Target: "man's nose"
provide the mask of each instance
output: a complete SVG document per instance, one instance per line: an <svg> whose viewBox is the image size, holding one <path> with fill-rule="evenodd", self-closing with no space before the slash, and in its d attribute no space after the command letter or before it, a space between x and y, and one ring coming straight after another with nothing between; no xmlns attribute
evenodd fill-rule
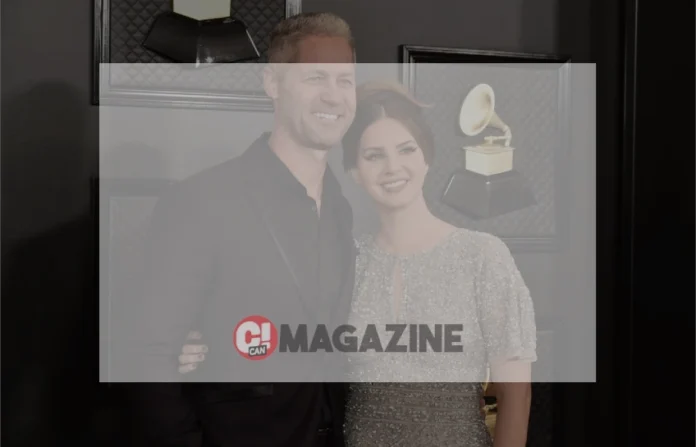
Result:
<svg viewBox="0 0 696 447"><path fill-rule="evenodd" d="M341 94L337 85L335 81L328 81L325 87L322 91L321 97L322 101L329 103L336 104L341 101Z"/></svg>

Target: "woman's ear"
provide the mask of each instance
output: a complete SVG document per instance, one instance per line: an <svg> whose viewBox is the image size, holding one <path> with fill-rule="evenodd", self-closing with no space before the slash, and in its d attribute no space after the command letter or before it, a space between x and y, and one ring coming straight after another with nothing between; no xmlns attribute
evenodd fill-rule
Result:
<svg viewBox="0 0 696 447"><path fill-rule="evenodd" d="M272 100L276 100L278 97L279 85L279 81L280 77L277 68L272 64L267 64L263 69L263 84L265 92Z"/></svg>

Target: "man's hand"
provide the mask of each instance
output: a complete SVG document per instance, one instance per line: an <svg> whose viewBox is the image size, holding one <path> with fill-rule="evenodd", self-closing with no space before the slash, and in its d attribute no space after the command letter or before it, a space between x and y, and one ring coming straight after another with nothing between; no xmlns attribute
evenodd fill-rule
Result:
<svg viewBox="0 0 696 447"><path fill-rule="evenodd" d="M208 347L204 344L197 344L187 343L182 348L182 353L179 357L179 361L180 365L178 369L180 373L185 374L196 369L197 365L205 359L205 354L208 350ZM202 333L195 331L190 331L187 337L187 342L198 341L202 339Z"/></svg>

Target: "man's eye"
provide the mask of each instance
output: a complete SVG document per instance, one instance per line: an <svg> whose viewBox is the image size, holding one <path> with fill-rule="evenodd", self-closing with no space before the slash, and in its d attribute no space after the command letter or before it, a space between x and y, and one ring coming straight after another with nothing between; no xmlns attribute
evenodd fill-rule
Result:
<svg viewBox="0 0 696 447"><path fill-rule="evenodd" d="M349 79L344 79L339 81L341 85L350 87L351 86L353 85L353 81Z"/></svg>

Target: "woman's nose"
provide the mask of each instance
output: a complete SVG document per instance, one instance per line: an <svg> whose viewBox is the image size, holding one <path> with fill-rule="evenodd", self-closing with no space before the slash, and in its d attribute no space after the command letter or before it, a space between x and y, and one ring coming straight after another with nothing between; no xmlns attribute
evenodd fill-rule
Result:
<svg viewBox="0 0 696 447"><path fill-rule="evenodd" d="M385 167L385 171L388 173L394 173L399 171L400 167L397 157L391 156L393 155L388 155L386 158Z"/></svg>

